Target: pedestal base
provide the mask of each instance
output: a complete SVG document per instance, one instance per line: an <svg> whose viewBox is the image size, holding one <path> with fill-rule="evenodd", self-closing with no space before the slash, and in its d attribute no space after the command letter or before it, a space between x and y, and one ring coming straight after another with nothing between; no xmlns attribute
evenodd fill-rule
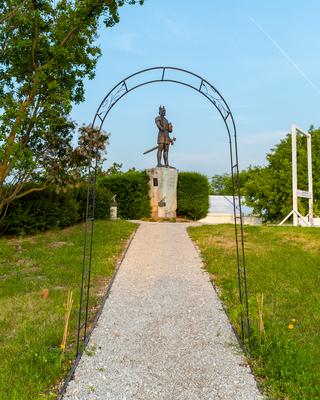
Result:
<svg viewBox="0 0 320 400"><path fill-rule="evenodd" d="M152 217L156 219L163 218L176 218L177 200L177 187L178 173L175 168L157 167L155 168L147 169L146 171L150 179L149 183L150 187L151 211Z"/></svg>

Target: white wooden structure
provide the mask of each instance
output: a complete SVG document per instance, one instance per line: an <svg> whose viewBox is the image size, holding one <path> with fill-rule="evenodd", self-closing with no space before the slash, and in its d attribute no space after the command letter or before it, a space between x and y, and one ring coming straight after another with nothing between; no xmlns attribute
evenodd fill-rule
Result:
<svg viewBox="0 0 320 400"><path fill-rule="evenodd" d="M281 221L279 225L281 225L285 222L292 216L293 218L293 226L303 225L304 226L314 226L313 215L313 191L312 168L312 155L311 134L303 131L295 125L292 125L291 133L292 135L292 187L293 207L290 213ZM307 153L308 175L308 191L305 191L298 189L297 161L297 148L296 141L297 133L304 135L307 139ZM307 216L302 216L298 209L298 198L309 198L309 210Z"/></svg>

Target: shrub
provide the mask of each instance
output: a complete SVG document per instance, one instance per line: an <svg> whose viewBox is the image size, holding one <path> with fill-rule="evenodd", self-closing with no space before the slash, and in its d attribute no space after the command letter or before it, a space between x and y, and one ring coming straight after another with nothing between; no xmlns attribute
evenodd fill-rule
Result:
<svg viewBox="0 0 320 400"><path fill-rule="evenodd" d="M95 213L95 219L102 220L110 218L110 204L112 196L113 196L111 192L105 187L97 185L96 190ZM80 221L84 221L86 216L87 191L87 185L83 182L78 188L74 189L74 197L77 202L79 207L78 212Z"/></svg>
<svg viewBox="0 0 320 400"><path fill-rule="evenodd" d="M149 217L151 212L149 193L149 178L145 171L129 171L125 173L113 174L112 175L100 178L99 185L106 188L115 195L118 209L118 217L125 219L140 219L144 217Z"/></svg>
<svg viewBox="0 0 320 400"><path fill-rule="evenodd" d="M8 209L7 214L1 226L2 233L9 234L28 234L55 228L62 228L73 224L78 221L78 204L74 198L71 190L66 190L57 192L53 189L44 189L46 190L32 192L25 196L14 200L10 205Z"/></svg>
<svg viewBox="0 0 320 400"><path fill-rule="evenodd" d="M203 218L207 215L209 206L209 183L207 177L199 173L193 172L180 172L178 176L177 201L177 216L183 217L195 220Z"/></svg>

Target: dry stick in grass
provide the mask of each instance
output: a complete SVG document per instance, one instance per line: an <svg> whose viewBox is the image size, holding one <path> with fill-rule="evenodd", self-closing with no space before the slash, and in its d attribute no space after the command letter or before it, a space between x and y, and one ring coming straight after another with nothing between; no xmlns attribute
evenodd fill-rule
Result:
<svg viewBox="0 0 320 400"><path fill-rule="evenodd" d="M264 323L263 319L264 315L263 311L264 303L264 298L263 293L256 295L257 304L258 314L258 332L260 337L264 331Z"/></svg>
<svg viewBox="0 0 320 400"><path fill-rule="evenodd" d="M67 338L68 330L68 326L71 312L73 301L73 293L69 288L68 293L68 295L66 308L65 321L63 338L61 343L60 347L63 353L65 351Z"/></svg>

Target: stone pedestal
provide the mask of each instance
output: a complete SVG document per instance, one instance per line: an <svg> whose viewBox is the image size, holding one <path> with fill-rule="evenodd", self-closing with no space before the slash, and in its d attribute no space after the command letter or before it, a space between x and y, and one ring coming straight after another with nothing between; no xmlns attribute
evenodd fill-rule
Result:
<svg viewBox="0 0 320 400"><path fill-rule="evenodd" d="M146 171L150 179L149 183L150 187L150 191L149 191L151 202L151 213L152 217L156 219L161 218L176 218L177 200L177 187L178 173L175 168L157 167L155 168L147 169Z"/></svg>

